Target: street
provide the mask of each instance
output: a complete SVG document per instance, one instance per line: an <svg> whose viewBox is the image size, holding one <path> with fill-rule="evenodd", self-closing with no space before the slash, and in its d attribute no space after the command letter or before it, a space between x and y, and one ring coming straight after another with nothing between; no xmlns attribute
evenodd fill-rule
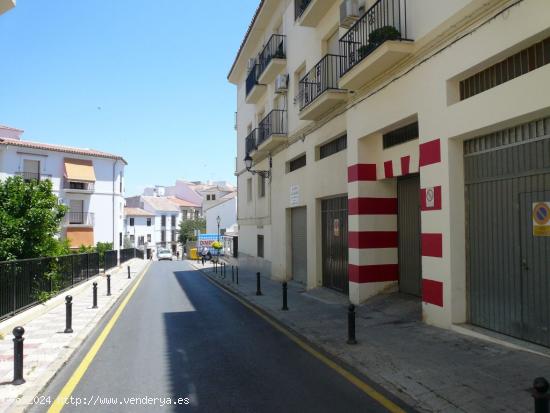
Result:
<svg viewBox="0 0 550 413"><path fill-rule="evenodd" d="M63 411L74 412L91 409L103 412L142 411L258 412L382 412L389 411L335 371L311 355L229 295L214 285L183 261L153 263L88 368L82 375ZM70 361L59 373L36 401L31 411L38 412L47 411L50 401L54 399L69 380L111 316L111 312Z"/></svg>

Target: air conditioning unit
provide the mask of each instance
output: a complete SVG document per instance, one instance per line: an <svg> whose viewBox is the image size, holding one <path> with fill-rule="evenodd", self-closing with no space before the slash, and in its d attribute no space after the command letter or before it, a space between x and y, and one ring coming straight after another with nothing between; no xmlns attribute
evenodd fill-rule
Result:
<svg viewBox="0 0 550 413"><path fill-rule="evenodd" d="M276 78L275 83L275 93L282 94L286 93L288 89L288 82L289 76L286 74L282 75L278 75Z"/></svg>
<svg viewBox="0 0 550 413"><path fill-rule="evenodd" d="M364 3L361 8L358 0L344 0L340 6L340 26L345 28L349 28L358 20L361 15L361 9L364 13Z"/></svg>

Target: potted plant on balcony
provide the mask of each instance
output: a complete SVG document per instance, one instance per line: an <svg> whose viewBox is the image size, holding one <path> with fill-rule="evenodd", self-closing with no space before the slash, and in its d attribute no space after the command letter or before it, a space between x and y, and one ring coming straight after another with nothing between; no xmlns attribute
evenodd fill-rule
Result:
<svg viewBox="0 0 550 413"><path fill-rule="evenodd" d="M397 40L401 38L401 33L394 27L390 25L387 25L374 30L370 32L369 37L368 44L359 47L357 51L359 61L360 60L367 56L383 43L388 40Z"/></svg>

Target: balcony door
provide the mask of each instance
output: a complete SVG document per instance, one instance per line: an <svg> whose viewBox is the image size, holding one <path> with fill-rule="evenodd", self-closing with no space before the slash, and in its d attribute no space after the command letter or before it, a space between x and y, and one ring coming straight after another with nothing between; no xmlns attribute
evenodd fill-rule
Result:
<svg viewBox="0 0 550 413"><path fill-rule="evenodd" d="M33 179L38 180L39 180L40 168L40 161L36 160L29 160L25 159L23 163L23 177L25 181L28 181Z"/></svg>
<svg viewBox="0 0 550 413"><path fill-rule="evenodd" d="M85 202L82 200L70 200L69 223L72 224L83 224L84 212L83 203Z"/></svg>

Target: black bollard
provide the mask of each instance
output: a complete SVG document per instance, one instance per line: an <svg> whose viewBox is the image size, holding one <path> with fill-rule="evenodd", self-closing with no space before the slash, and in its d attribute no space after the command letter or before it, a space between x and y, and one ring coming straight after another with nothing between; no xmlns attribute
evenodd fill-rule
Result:
<svg viewBox="0 0 550 413"><path fill-rule="evenodd" d="M127 266L128 278L128 279L132 279L131 278L130 266Z"/></svg>
<svg viewBox="0 0 550 413"><path fill-rule="evenodd" d="M234 274L235 276L234 271L234 267L233 265L231 266L232 272L232 283L234 283Z"/></svg>
<svg viewBox="0 0 550 413"><path fill-rule="evenodd" d="M348 337L347 344L353 345L357 344L357 342L355 336L355 306L352 304L350 304L348 310Z"/></svg>
<svg viewBox="0 0 550 413"><path fill-rule="evenodd" d="M535 407L535 413L549 413L549 396L548 392L549 388L549 384L547 380L543 377L539 377L534 380L533 385L532 395L534 399Z"/></svg>
<svg viewBox="0 0 550 413"><path fill-rule="evenodd" d="M97 282L94 282L93 285L93 304L92 308L98 308L97 303Z"/></svg>
<svg viewBox="0 0 550 413"><path fill-rule="evenodd" d="M66 302L66 327L64 331L64 333L73 333L72 324L72 296L68 294L65 298Z"/></svg>
<svg viewBox="0 0 550 413"><path fill-rule="evenodd" d="M260 272L258 272L256 273L257 281L257 289L256 294L257 296L261 296L262 294L261 289Z"/></svg>
<svg viewBox="0 0 550 413"><path fill-rule="evenodd" d="M111 277L109 273L107 276L107 296L111 296Z"/></svg>
<svg viewBox="0 0 550 413"><path fill-rule="evenodd" d="M14 337L13 341L14 343L14 378L12 384L15 385L20 385L26 382L23 377L23 344L24 340L23 335L25 331L23 327L19 326L13 329L13 333Z"/></svg>
<svg viewBox="0 0 550 413"><path fill-rule="evenodd" d="M225 279L226 277L226 263L224 262L223 264L222 262L223 268L222 278Z"/></svg>
<svg viewBox="0 0 550 413"><path fill-rule="evenodd" d="M283 303L282 310L284 311L288 311L287 300L287 292L288 288L286 280L282 285L283 299Z"/></svg>
<svg viewBox="0 0 550 413"><path fill-rule="evenodd" d="M239 268L237 265L236 270L236 283L238 286L239 282Z"/></svg>

